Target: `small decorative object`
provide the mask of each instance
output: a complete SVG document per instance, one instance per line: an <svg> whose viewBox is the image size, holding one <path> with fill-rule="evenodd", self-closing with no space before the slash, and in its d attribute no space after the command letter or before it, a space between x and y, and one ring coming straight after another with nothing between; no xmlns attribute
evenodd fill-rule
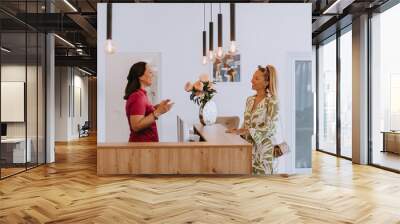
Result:
<svg viewBox="0 0 400 224"><path fill-rule="evenodd" d="M190 99L199 106L199 116L200 122L204 125L209 125L215 123L217 115L217 111L216 104L211 100L217 92L214 87L215 82L210 81L208 74L203 74L199 76L199 80L194 83L188 82L185 85L185 91L191 92Z"/></svg>

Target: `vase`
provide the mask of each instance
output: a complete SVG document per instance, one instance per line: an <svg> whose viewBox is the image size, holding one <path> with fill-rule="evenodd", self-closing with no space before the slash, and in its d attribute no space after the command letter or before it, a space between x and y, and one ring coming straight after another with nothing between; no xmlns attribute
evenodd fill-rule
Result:
<svg viewBox="0 0 400 224"><path fill-rule="evenodd" d="M203 108L204 107L200 106L199 111L199 117L200 123L204 126L207 124L204 122L203 113Z"/></svg>
<svg viewBox="0 0 400 224"><path fill-rule="evenodd" d="M202 108L200 105L199 112L199 119L201 124L205 126L214 124L216 122L217 114L217 107L214 101L210 100Z"/></svg>

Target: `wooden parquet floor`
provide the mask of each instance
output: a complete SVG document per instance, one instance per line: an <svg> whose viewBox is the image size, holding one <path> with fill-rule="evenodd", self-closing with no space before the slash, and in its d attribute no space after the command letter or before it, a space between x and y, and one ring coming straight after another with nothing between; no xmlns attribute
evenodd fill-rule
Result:
<svg viewBox="0 0 400 224"><path fill-rule="evenodd" d="M116 177L96 177L96 143L94 138L86 138L85 140L57 145L56 163L40 167L7 179L0 181L0 223L112 223L275 223L368 223L375 224L400 223L400 175L367 166L352 165L350 161L315 152L313 156L313 175L296 175L288 177L275 176L271 177L173 177L169 176L143 177L122 176Z"/></svg>

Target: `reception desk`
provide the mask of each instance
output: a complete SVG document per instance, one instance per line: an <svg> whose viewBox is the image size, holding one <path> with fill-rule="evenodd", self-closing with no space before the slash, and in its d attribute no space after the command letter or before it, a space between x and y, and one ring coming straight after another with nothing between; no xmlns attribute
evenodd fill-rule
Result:
<svg viewBox="0 0 400 224"><path fill-rule="evenodd" d="M97 149L97 174L101 176L107 175L128 174L134 175L147 174L251 174L252 168L252 145L248 143L239 136L225 132L226 128L218 123L210 126L195 125L194 129L200 136L200 142L187 142L171 143L167 142L151 143L131 143L111 144L113 143L98 144Z"/></svg>

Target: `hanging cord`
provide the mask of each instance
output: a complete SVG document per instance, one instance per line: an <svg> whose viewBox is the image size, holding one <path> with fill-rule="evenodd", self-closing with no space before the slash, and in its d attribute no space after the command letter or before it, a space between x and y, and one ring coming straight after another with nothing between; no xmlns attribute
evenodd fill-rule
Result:
<svg viewBox="0 0 400 224"><path fill-rule="evenodd" d="M206 5L204 2L203 7L203 29L205 32L205 19L206 9Z"/></svg>
<svg viewBox="0 0 400 224"><path fill-rule="evenodd" d="M210 3L210 20L212 23L212 3Z"/></svg>

